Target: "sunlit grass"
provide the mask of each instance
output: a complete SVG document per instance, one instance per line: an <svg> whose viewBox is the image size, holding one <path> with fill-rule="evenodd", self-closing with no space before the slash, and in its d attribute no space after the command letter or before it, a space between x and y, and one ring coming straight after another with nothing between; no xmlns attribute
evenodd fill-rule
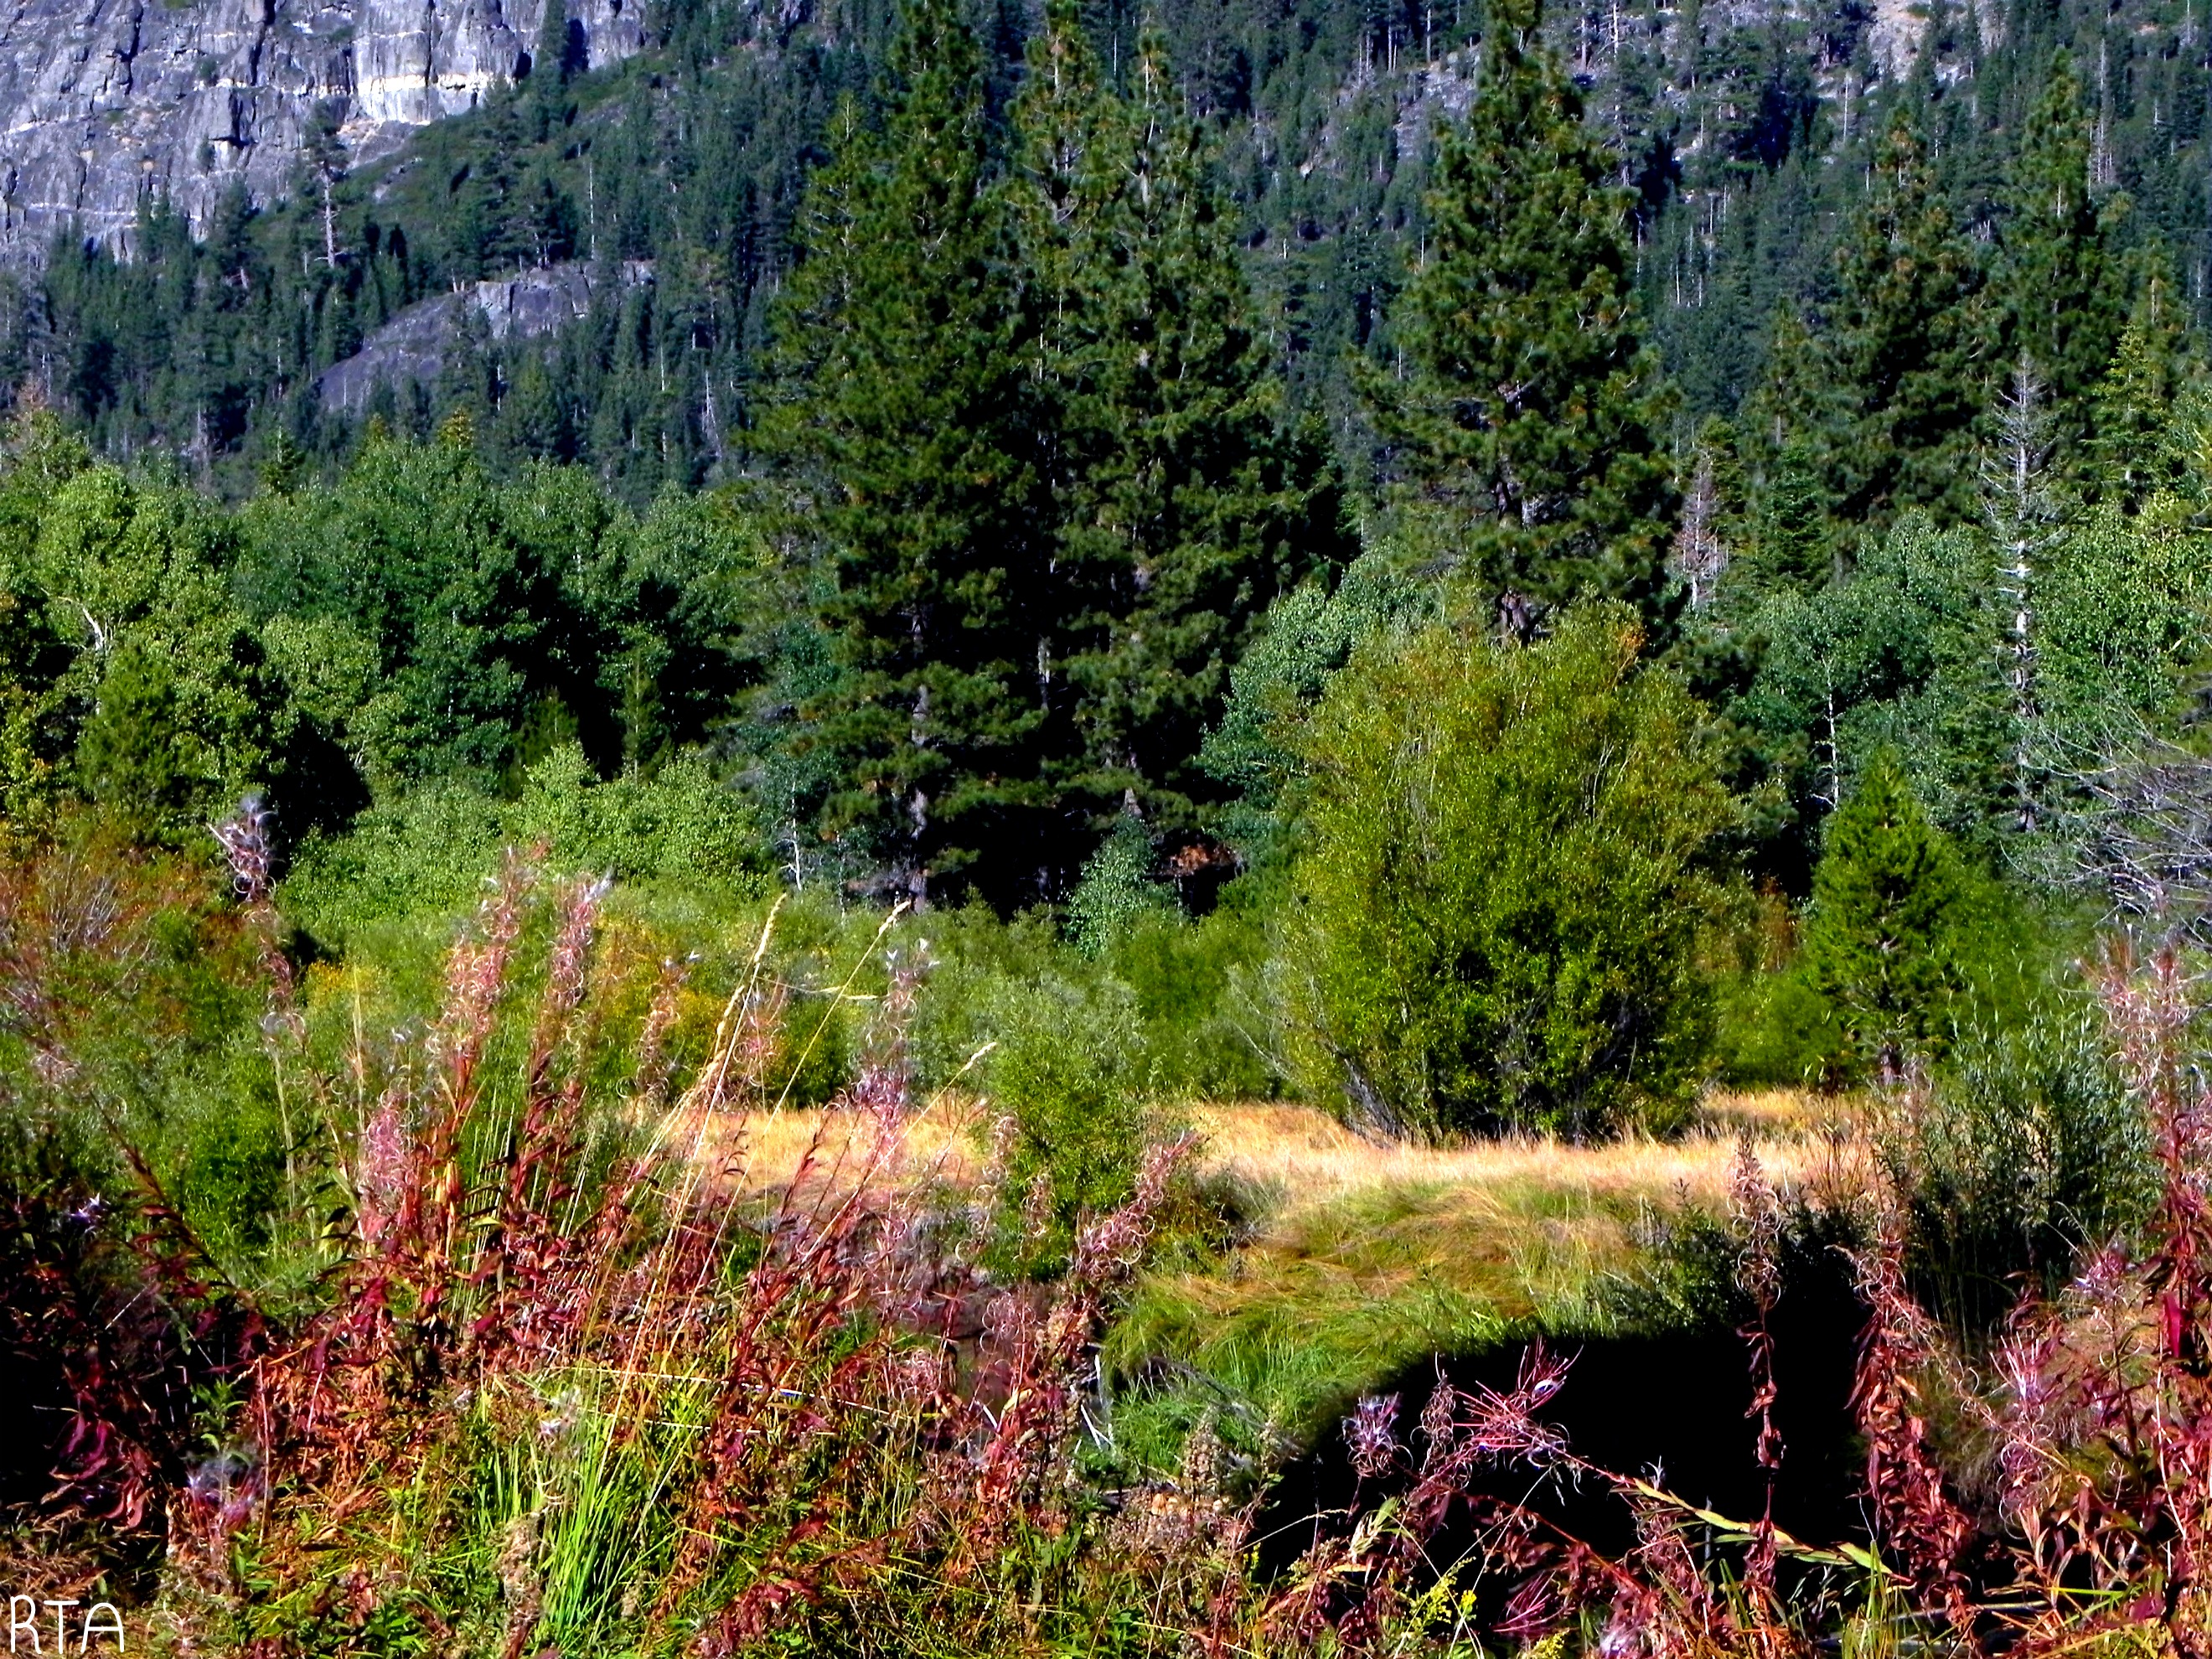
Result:
<svg viewBox="0 0 2212 1659"><path fill-rule="evenodd" d="M1194 1107L1189 1118L1205 1139L1200 1170L1244 1213L1245 1237L1221 1254L1186 1250L1154 1267L1108 1336L1103 1357L1139 1457L1170 1455L1179 1431L1209 1409L1242 1420L1252 1438L1302 1444L1364 1389L1431 1352L1466 1351L1540 1328L1595 1334L1610 1328L1606 1283L1637 1267L1640 1231L1655 1212L1724 1206L1738 1139L1748 1133L1766 1176L1782 1185L1838 1176L1832 1128L1849 1121L1852 1105L1784 1091L1709 1098L1693 1133L1668 1141L1635 1137L1589 1146L1528 1137L1429 1146L1372 1142L1311 1107L1264 1102ZM765 1196L799 1179L831 1184L863 1165L870 1121L859 1113L788 1111L721 1114L696 1127L696 1140L713 1178ZM906 1122L903 1169L956 1187L976 1177L989 1103L941 1099Z"/></svg>
<svg viewBox="0 0 2212 1659"><path fill-rule="evenodd" d="M1374 1145L1308 1108L1255 1104L1200 1110L1212 1169L1249 1194L1259 1215L1250 1239L1218 1260L1166 1265L1150 1274L1107 1341L1109 1367L1152 1399L1130 1409L1139 1419L1150 1409L1185 1424L1214 1396L1283 1445L1304 1443L1362 1390L1431 1353L1466 1351L1538 1328L1597 1334L1609 1326L1603 1284L1638 1262L1639 1222L1655 1211L1724 1206L1738 1133L1750 1131L1765 1173L1782 1184L1833 1175L1832 1143L1820 1130L1831 1109L1802 1097L1773 1095L1712 1102L1705 1131L1668 1143L1631 1139L1593 1146L1522 1139L1443 1146Z"/></svg>

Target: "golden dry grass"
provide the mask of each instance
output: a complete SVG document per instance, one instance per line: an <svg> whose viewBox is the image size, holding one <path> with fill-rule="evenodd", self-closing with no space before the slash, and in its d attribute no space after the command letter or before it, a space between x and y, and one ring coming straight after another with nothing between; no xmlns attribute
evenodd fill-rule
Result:
<svg viewBox="0 0 2212 1659"><path fill-rule="evenodd" d="M1200 1373L1303 1440L1354 1395L1430 1352L1462 1351L1532 1327L1594 1332L1608 1325L1607 1283L1638 1267L1648 1216L1688 1205L1714 1211L1725 1206L1739 1135L1749 1133L1764 1174L1778 1183L1856 1182L1851 1150L1823 1131L1838 1115L1829 1105L1795 1097L1762 1096L1710 1102L1700 1131L1669 1143L1636 1139L1586 1146L1529 1139L1434 1147L1370 1145L1310 1109L1249 1105L1200 1110L1212 1167L1257 1194L1261 1217L1251 1238L1224 1261L1165 1267L1150 1275L1109 1343L1109 1360L1125 1374Z"/></svg>
<svg viewBox="0 0 2212 1659"><path fill-rule="evenodd" d="M713 1113L702 1125L695 1115L680 1119L672 1132L672 1144L690 1146L710 1177L738 1192L765 1193L785 1188L805 1169L811 1178L837 1184L867 1167L874 1154L875 1124L867 1115L849 1110L788 1110ZM979 1114L973 1102L950 1099L933 1104L902 1124L897 1164L906 1173L957 1183L973 1180L981 1165L981 1148L974 1131Z"/></svg>
<svg viewBox="0 0 2212 1659"><path fill-rule="evenodd" d="M1771 1180L1786 1182L1805 1178L1827 1154L1811 1107L1800 1097L1778 1095L1728 1097L1708 1110L1719 1133L1694 1133L1670 1142L1632 1138L1589 1146L1523 1137L1442 1146L1379 1144L1362 1139L1312 1108L1279 1104L1247 1104L1200 1108L1193 1117L1206 1137L1206 1162L1221 1172L1279 1194L1286 1209L1327 1203L1376 1188L1407 1187L1474 1190L1534 1185L1595 1199L1717 1201L1726 1193L1739 1127L1751 1131L1762 1168Z"/></svg>
<svg viewBox="0 0 2212 1659"><path fill-rule="evenodd" d="M1196 1106L1188 1115L1205 1139L1200 1164L1246 1208L1246 1237L1222 1256L1168 1261L1149 1274L1107 1344L1109 1364L1124 1371L1200 1371L1297 1437L1328 1418L1353 1392L1420 1355L1491 1341L1534 1321L1553 1328L1596 1329L1605 1322L1602 1285L1637 1264L1644 1217L1681 1206L1723 1207L1739 1139L1748 1134L1765 1175L1778 1184L1855 1182L1850 1151L1831 1131L1852 1121L1851 1105L1782 1092L1712 1097L1695 1132L1669 1142L1633 1138L1587 1146L1530 1138L1438 1146L1375 1144L1310 1107L1259 1103ZM800 1178L841 1186L869 1164L875 1127L861 1113L793 1111L723 1114L684 1124L706 1177L737 1192L767 1195ZM962 1184L979 1173L983 1105L965 1098L939 1101L902 1126L901 1165L908 1177Z"/></svg>
<svg viewBox="0 0 2212 1659"><path fill-rule="evenodd" d="M1382 1188L1476 1191L1533 1187L1596 1200L1716 1203L1724 1198L1739 1136L1748 1133L1767 1178L1784 1185L1824 1172L1832 1157L1829 1127L1847 1125L1850 1109L1790 1091L1714 1096L1703 1109L1701 1130L1668 1142L1634 1137L1589 1146L1528 1137L1431 1146L1368 1140L1311 1106L1272 1103L1211 1104L1191 1109L1188 1120L1202 1136L1201 1168L1267 1195L1280 1217ZM678 1144L690 1143L703 1170L739 1191L782 1188L806 1168L813 1177L835 1182L866 1164L876 1129L866 1115L848 1111L791 1110L722 1113L681 1121L672 1130ZM956 1183L975 1178L981 1162L977 1129L988 1109L965 1097L939 1100L902 1125L900 1163L907 1170Z"/></svg>

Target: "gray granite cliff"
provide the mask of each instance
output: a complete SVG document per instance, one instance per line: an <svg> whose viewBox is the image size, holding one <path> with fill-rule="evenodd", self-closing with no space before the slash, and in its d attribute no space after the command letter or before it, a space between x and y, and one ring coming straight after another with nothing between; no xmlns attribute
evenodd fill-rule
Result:
<svg viewBox="0 0 2212 1659"><path fill-rule="evenodd" d="M70 227L125 254L143 194L162 191L204 234L215 205L234 180L264 202L288 189L303 129L325 100L343 118L342 134L357 164L391 152L417 126L471 108L495 82L518 74L538 40L546 0L14 0L0 11L0 264L22 265L40 261L57 231ZM643 0L567 0L571 47L595 68L641 48Z"/></svg>

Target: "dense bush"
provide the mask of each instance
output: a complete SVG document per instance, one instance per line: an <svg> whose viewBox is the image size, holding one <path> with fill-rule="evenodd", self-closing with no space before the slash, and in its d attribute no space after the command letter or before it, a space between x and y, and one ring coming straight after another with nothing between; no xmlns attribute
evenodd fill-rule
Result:
<svg viewBox="0 0 2212 1659"><path fill-rule="evenodd" d="M1113 1008L1120 1066L1165 1100L1230 1099L1275 1093L1281 1079L1267 1052L1267 1015L1254 987L1267 950L1263 916L1244 904L1245 895L1233 884L1221 904L1202 920L1187 919L1164 897L1152 898L1093 956L1063 942L1049 914L1035 910L1003 923L981 906L927 915L902 923L902 938L927 957L912 1041L918 1079L927 1089L939 1089L960 1077L979 1048L1034 1019L1050 1020L1038 1008L1051 1006Z"/></svg>
<svg viewBox="0 0 2212 1659"><path fill-rule="evenodd" d="M549 864L564 872L610 875L626 883L688 889L726 911L764 902L766 848L746 800L720 783L703 759L682 756L654 772L599 781L578 745L557 746L523 775L518 796L507 801L458 781L428 785L367 810L345 835L313 836L301 848L283 890L285 910L321 945L337 950L373 923L457 912L471 905L502 847L542 847Z"/></svg>
<svg viewBox="0 0 2212 1659"><path fill-rule="evenodd" d="M1311 1087L1376 1124L1418 1130L1521 1127L1589 1133L1636 1121L1660 1127L1678 1118L1705 1060L1712 999L1693 947L1723 890L1707 859L1735 810L1718 776L1717 744L1695 704L1667 673L1637 665L1638 636L1626 613L1601 607L1571 615L1553 637L1534 647L1497 646L1440 628L1362 652L1337 679L1296 738L1307 842L1297 865L1284 959L1298 997L1304 1073Z"/></svg>
<svg viewBox="0 0 2212 1659"><path fill-rule="evenodd" d="M1905 1206L1909 1270L1929 1309L1970 1340L1986 1337L2027 1288L2056 1294L2075 1273L2086 1253L2130 1237L2151 1211L2157 1180L2148 1124L2112 1062L2100 1018L2085 994L2077 993L2008 1026L1975 1024L1960 1031L1950 1063L1884 1100L1875 1135L1887 1182Z"/></svg>
<svg viewBox="0 0 2212 1659"><path fill-rule="evenodd" d="M1866 1082L1900 1082L1911 1069L1940 1066L1962 1032L2015 1032L2051 1017L2082 920L2064 904L1999 879L1927 817L1904 770L1887 750L1877 750L1844 807L1829 820L1824 858L1815 868L1812 901L1793 924L1784 911L1763 961L1746 964L1723 988L1716 1048L1721 1075L1732 1083L1758 1086L1838 1088Z"/></svg>
<svg viewBox="0 0 2212 1659"><path fill-rule="evenodd" d="M1012 1138L1007 1151L1008 1196L1021 1257L1032 1267L1065 1263L1078 1225L1126 1200L1133 1187L1142 1149L1160 1123L1133 996L1111 980L1084 987L1048 979L994 1009L996 1044L985 1073L994 1109L1012 1122Z"/></svg>

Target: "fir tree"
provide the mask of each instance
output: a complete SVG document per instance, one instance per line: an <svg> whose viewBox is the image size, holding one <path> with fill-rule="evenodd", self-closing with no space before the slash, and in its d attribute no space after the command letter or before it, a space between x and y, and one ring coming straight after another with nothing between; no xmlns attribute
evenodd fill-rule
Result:
<svg viewBox="0 0 2212 1659"><path fill-rule="evenodd" d="M580 30L572 29L565 0L546 0L535 49L532 55L527 88L532 125L537 140L541 143L574 118L574 102L568 92L569 82L586 67Z"/></svg>
<svg viewBox="0 0 2212 1659"><path fill-rule="evenodd" d="M1628 194L1614 185L1619 163L1584 127L1579 95L1538 36L1539 11L1532 0L1510 0L1491 9L1480 88L1465 124L1443 134L1428 203L1428 257L1405 298L1409 371L1398 381L1371 374L1365 382L1394 473L1445 514L1471 574L1512 615L1589 592L1625 599L1654 618L1664 605L1665 561L1677 505L1660 436L1666 405L1635 317Z"/></svg>
<svg viewBox="0 0 2212 1659"><path fill-rule="evenodd" d="M2119 270L2107 246L2110 222L2125 211L2125 198L2108 196L2101 205L2092 198L2089 173L2091 137L2068 56L2063 51L2054 58L2044 92L2029 118L2007 193L2008 215L2002 232L2005 300L2011 319L2014 356L2026 356L2050 392L2062 452L2077 440L2087 426L2087 398L2112 358L2124 313Z"/></svg>
<svg viewBox="0 0 2212 1659"><path fill-rule="evenodd" d="M1824 855L1815 873L1813 905L1804 933L1805 954L1817 988L1835 1006L1862 1056L1889 1079L1899 1075L1909 1055L1938 1042L1945 1006L1962 984L1954 950L1965 887L1957 856L1946 837L1929 822L1892 751L1876 753L1851 796L1830 821Z"/></svg>
<svg viewBox="0 0 2212 1659"><path fill-rule="evenodd" d="M1054 859L1040 757L1050 653L1043 620L1051 512L1033 443L1035 392L1018 340L1003 195L989 181L981 54L952 0L914 0L893 52L881 131L870 131L849 101L834 120L835 157L811 181L799 235L804 254L782 298L775 379L763 442L810 487L832 588L820 617L833 639L839 673L810 708L804 742L829 757L837 782L823 815L827 832L854 839L911 898L976 882L1010 899Z"/></svg>
<svg viewBox="0 0 2212 1659"><path fill-rule="evenodd" d="M1826 478L1839 518L1850 524L1882 520L1905 506L1929 506L1965 518L1973 507L1973 424L1985 399L1990 336L1979 266L1909 115L1900 112L1881 140L1875 168L1853 234L1839 252L1837 290L1821 356L1841 418L1822 434Z"/></svg>
<svg viewBox="0 0 2212 1659"><path fill-rule="evenodd" d="M1281 402L1228 218L1210 176L1206 137L1175 84L1157 27L1140 33L1126 100L1107 90L1073 4L1055 4L1036 40L1015 123L1024 168L1017 192L1036 380L1051 395L1050 464L1059 521L1054 557L1055 646L1065 683L1055 688L1054 729L1064 712L1078 728L1058 767L1070 802L1103 817L1133 806L1161 829L1189 828L1205 782L1194 763L1206 729L1218 717L1230 667L1264 608L1320 561L1343 554L1334 475L1315 446L1280 434Z"/></svg>
<svg viewBox="0 0 2212 1659"><path fill-rule="evenodd" d="M175 827L173 820L187 805L188 769L180 757L179 724L173 680L166 663L126 644L112 651L101 679L95 704L78 738L76 763L81 788L135 840L149 841Z"/></svg>
<svg viewBox="0 0 2212 1659"><path fill-rule="evenodd" d="M2132 509L2156 490L2177 484L2185 460L2169 443L2176 404L2185 387L2189 343L2166 275L2164 249L2154 246L2145 252L2150 272L2107 368L2091 393L2086 481L2096 495Z"/></svg>
<svg viewBox="0 0 2212 1659"><path fill-rule="evenodd" d="M1816 453L1810 442L1801 437L1787 441L1776 459L1763 496L1755 567L1763 586L1802 592L1818 586L1831 573L1831 559L1827 545L1831 526L1825 512L1825 497L1818 477Z"/></svg>

